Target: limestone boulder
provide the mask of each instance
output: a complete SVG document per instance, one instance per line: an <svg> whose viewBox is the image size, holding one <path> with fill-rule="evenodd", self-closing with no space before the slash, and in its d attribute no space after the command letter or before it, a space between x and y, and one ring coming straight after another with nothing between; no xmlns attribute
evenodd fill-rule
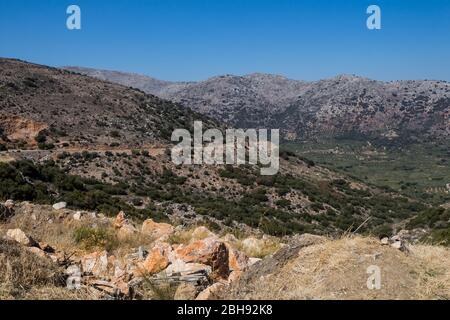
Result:
<svg viewBox="0 0 450 320"><path fill-rule="evenodd" d="M165 269L169 266L169 254L171 253L172 249L170 245L165 243L157 243L149 252L144 262L140 264L140 268L138 268L140 273L145 274L151 275L160 272Z"/></svg>
<svg viewBox="0 0 450 320"><path fill-rule="evenodd" d="M10 229L7 231L6 238L9 240L14 241L23 245L29 247L37 246L37 242L31 237L26 234L20 229Z"/></svg>
<svg viewBox="0 0 450 320"><path fill-rule="evenodd" d="M100 252L95 252L86 255L81 258L81 262L82 272L86 274L91 274L95 276L101 277L107 275L109 271L109 265L110 267L107 251L98 251Z"/></svg>
<svg viewBox="0 0 450 320"><path fill-rule="evenodd" d="M211 266L214 277L227 278L229 273L229 254L228 249L224 242L219 241L216 237L210 237L205 239L197 241L187 245L183 245L174 250L177 257L183 261L189 263L198 263Z"/></svg>
<svg viewBox="0 0 450 320"><path fill-rule="evenodd" d="M67 203L65 202L58 202L60 203L56 203L52 206L54 210L61 210L66 208L67 207Z"/></svg>

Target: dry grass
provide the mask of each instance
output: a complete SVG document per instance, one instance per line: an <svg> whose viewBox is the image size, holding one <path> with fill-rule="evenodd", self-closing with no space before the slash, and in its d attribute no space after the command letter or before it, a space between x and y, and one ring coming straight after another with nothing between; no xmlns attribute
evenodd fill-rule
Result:
<svg viewBox="0 0 450 320"><path fill-rule="evenodd" d="M242 283L227 297L233 299L406 299L450 299L450 252L447 248L428 246L412 246L409 255L388 246L382 246L377 239L357 237L346 237L338 240L333 240L303 248L296 257L290 260L286 265L274 269L262 279L252 279L246 283ZM367 268L373 265L380 267L381 271L381 290L368 290L367 285Z"/></svg>
<svg viewBox="0 0 450 320"><path fill-rule="evenodd" d="M34 287L53 287L65 285L65 283L62 271L54 264L49 260L38 257L34 254L29 252L24 248L13 242L0 240L0 297L9 297L19 298Z"/></svg>
<svg viewBox="0 0 450 320"><path fill-rule="evenodd" d="M178 231L168 237L167 242L170 244L186 244L184 245L191 243L195 241L202 240L210 236L210 233L205 230L205 231L201 232L197 232L194 234L195 227L193 227L186 230L184 230Z"/></svg>
<svg viewBox="0 0 450 320"><path fill-rule="evenodd" d="M72 212L64 218L59 217L60 213L54 210L49 206L43 206L33 205L27 210L19 208L17 214L6 224L0 226L0 235L8 229L12 229L19 228L38 241L44 242L61 251L69 253L81 254L98 250L107 250L118 256L128 253L129 250L142 246L149 246L153 243L154 239L138 233L125 237L119 239L110 219L90 218L85 217L80 221L73 220L71 217Z"/></svg>
<svg viewBox="0 0 450 320"><path fill-rule="evenodd" d="M270 239L261 240L261 245L254 247L247 247L242 244L242 240L238 240L235 244L236 249L244 253L249 257L256 258L263 258L272 254L279 250L283 246L279 239L275 238L268 238Z"/></svg>

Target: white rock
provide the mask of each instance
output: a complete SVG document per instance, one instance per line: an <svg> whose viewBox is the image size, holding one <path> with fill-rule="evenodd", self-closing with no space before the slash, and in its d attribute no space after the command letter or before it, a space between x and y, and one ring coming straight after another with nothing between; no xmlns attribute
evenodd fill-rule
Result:
<svg viewBox="0 0 450 320"><path fill-rule="evenodd" d="M391 246L392 247L399 250L403 249L403 243L400 241L396 241L392 243Z"/></svg>
<svg viewBox="0 0 450 320"><path fill-rule="evenodd" d="M7 232L6 238L10 240L15 241L25 246L29 246L30 247L36 245L36 243L32 238L28 236L20 229L9 229Z"/></svg>
<svg viewBox="0 0 450 320"><path fill-rule="evenodd" d="M30 252L41 258L46 259L48 259L48 257L44 251L37 247L27 247L26 249Z"/></svg>
<svg viewBox="0 0 450 320"><path fill-rule="evenodd" d="M203 264L195 263L186 263L180 259L177 259L172 262L162 273L167 276L171 276L175 274L179 274L183 276L191 274L200 271L205 271L206 274L210 274L212 272L212 268L209 266Z"/></svg>
<svg viewBox="0 0 450 320"><path fill-rule="evenodd" d="M74 214L73 215L73 219L77 221L80 221L82 217L82 213L79 211L78 211Z"/></svg>
<svg viewBox="0 0 450 320"><path fill-rule="evenodd" d="M389 238L385 237L381 239L381 244L384 245L389 245Z"/></svg>
<svg viewBox="0 0 450 320"><path fill-rule="evenodd" d="M82 269L84 273L91 273L96 276L101 276L105 274L108 270L108 254L105 250L101 252L96 252L86 255L81 258L81 263Z"/></svg>
<svg viewBox="0 0 450 320"><path fill-rule="evenodd" d="M7 200L4 204L5 207L9 209L13 209L13 208L15 204L13 200L9 199L10 200Z"/></svg>
<svg viewBox="0 0 450 320"><path fill-rule="evenodd" d="M89 212L88 215L88 217L93 219L97 218L97 214L94 212Z"/></svg>
<svg viewBox="0 0 450 320"><path fill-rule="evenodd" d="M67 207L67 203L65 202L58 202L60 203L56 203L53 205L53 209L58 210L59 210L63 209Z"/></svg>
<svg viewBox="0 0 450 320"><path fill-rule="evenodd" d="M249 258L249 266L251 266L258 262L262 260L263 259L257 258L251 258L253 257Z"/></svg>
<svg viewBox="0 0 450 320"><path fill-rule="evenodd" d="M69 276L81 276L81 271L79 266L75 265L71 265L65 270L65 274Z"/></svg>

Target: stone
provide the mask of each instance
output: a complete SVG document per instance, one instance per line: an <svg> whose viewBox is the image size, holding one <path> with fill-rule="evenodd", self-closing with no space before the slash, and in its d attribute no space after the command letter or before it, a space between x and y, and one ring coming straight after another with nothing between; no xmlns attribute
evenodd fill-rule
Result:
<svg viewBox="0 0 450 320"><path fill-rule="evenodd" d="M113 225L118 231L118 235L119 239L125 239L129 238L135 234L137 233L137 229L132 225L126 217L124 212L122 210L117 216L114 221Z"/></svg>
<svg viewBox="0 0 450 320"><path fill-rule="evenodd" d="M4 203L4 206L8 209L12 210L14 208L15 204L13 200L10 199L8 200Z"/></svg>
<svg viewBox="0 0 450 320"><path fill-rule="evenodd" d="M203 264L195 263L187 263L179 259L172 261L172 263L162 272L165 275L170 277L175 275L186 276L196 273L203 273L206 275L208 275L212 273L212 268L209 266Z"/></svg>
<svg viewBox="0 0 450 320"><path fill-rule="evenodd" d="M214 237L210 237L202 240L196 241L188 245L181 246L175 249L175 253L178 258L188 263L198 263L207 265L212 267L213 273L213 277L227 278L229 273L229 253L225 244Z"/></svg>
<svg viewBox="0 0 450 320"><path fill-rule="evenodd" d="M88 217L92 219L96 219L97 217L97 213L95 212L89 212L88 215Z"/></svg>
<svg viewBox="0 0 450 320"><path fill-rule="evenodd" d="M81 271L79 267L80 266L74 265L70 265L69 268L68 266L64 272L64 273L70 277L76 276L81 277Z"/></svg>
<svg viewBox="0 0 450 320"><path fill-rule="evenodd" d="M263 259L259 258L251 258L253 257L249 258L249 267L257 263Z"/></svg>
<svg viewBox="0 0 450 320"><path fill-rule="evenodd" d="M118 289L119 293L119 295L127 297L131 297L132 293L132 290L129 284L124 279L120 278L118 279L114 279L112 282L113 285Z"/></svg>
<svg viewBox="0 0 450 320"><path fill-rule="evenodd" d="M39 242L38 245L38 247L42 250L47 253L55 253L55 249L48 244L44 242Z"/></svg>
<svg viewBox="0 0 450 320"><path fill-rule="evenodd" d="M177 288L177 289L174 296L174 300L194 300L196 297L198 293L197 287L190 283L181 283Z"/></svg>
<svg viewBox="0 0 450 320"><path fill-rule="evenodd" d="M239 280L242 274L242 272L238 271L232 271L229 276L228 279L228 284L235 282Z"/></svg>
<svg viewBox="0 0 450 320"><path fill-rule="evenodd" d="M196 298L195 300L204 300L202 301L209 300L217 300L220 298L219 293L227 286L223 283L221 282L217 282L212 285L201 292L199 294Z"/></svg>
<svg viewBox="0 0 450 320"><path fill-rule="evenodd" d="M232 271L238 271L240 272L246 270L249 266L249 259L244 253L239 251L235 249L230 246L228 246L229 258L228 262L229 264L229 269Z"/></svg>
<svg viewBox="0 0 450 320"><path fill-rule="evenodd" d="M21 244L25 246L32 247L37 245L36 241L32 238L24 233L21 229L10 229L7 231L6 238L8 239L16 242Z"/></svg>
<svg viewBox="0 0 450 320"><path fill-rule="evenodd" d="M65 202L58 202L60 203L56 203L52 206L54 210L61 210L66 208L67 207L67 203Z"/></svg>
<svg viewBox="0 0 450 320"><path fill-rule="evenodd" d="M145 221L144 221L141 232L145 235L149 236L154 239L159 239L164 236L168 236L174 233L174 228L172 225L165 223L157 223L152 220L153 219L149 219Z"/></svg>
<svg viewBox="0 0 450 320"><path fill-rule="evenodd" d="M37 247L28 247L25 249L30 252L43 259L47 259L49 258L44 251Z"/></svg>
<svg viewBox="0 0 450 320"><path fill-rule="evenodd" d="M80 221L82 218L82 213L79 211L77 211L77 212L73 214L73 219L76 221Z"/></svg>
<svg viewBox="0 0 450 320"><path fill-rule="evenodd" d="M393 241L395 242L391 243L391 247L397 249L401 251L407 251L407 248L404 242L402 241Z"/></svg>
<svg viewBox="0 0 450 320"><path fill-rule="evenodd" d="M122 228L125 224L129 224L128 220L127 220L124 212L122 211L120 211L118 215L116 217L114 221L113 226L117 229L118 229Z"/></svg>
<svg viewBox="0 0 450 320"><path fill-rule="evenodd" d="M172 249L170 245L163 243L158 243L150 250L144 262L140 265L141 273L144 275L150 275L158 273L167 268L170 262L168 256Z"/></svg>
<svg viewBox="0 0 450 320"><path fill-rule="evenodd" d="M108 269L109 263L108 258L108 254L105 250L100 252L96 252L86 255L81 258L81 263L82 271L87 274L92 274L95 276L103 276L108 273Z"/></svg>
<svg viewBox="0 0 450 320"><path fill-rule="evenodd" d="M389 238L385 237L381 239L381 244L384 245L389 245Z"/></svg>

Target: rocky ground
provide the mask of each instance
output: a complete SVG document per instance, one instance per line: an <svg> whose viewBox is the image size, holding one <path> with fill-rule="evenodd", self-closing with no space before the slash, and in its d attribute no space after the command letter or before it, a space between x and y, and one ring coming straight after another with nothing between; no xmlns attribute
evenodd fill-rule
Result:
<svg viewBox="0 0 450 320"><path fill-rule="evenodd" d="M0 219L0 299L180 299L184 300L233 299L450 299L450 253L448 248L435 246L411 245L407 241L409 235L404 232L391 238L377 239L349 235L336 239L305 234L282 239L261 235L212 232L203 226L186 226L155 222L149 219L138 225L127 219L123 211L113 219L94 212L68 210L63 202L49 206L8 201L1 206ZM380 267L381 274L381 290L370 290L367 286L367 269L372 266Z"/></svg>
<svg viewBox="0 0 450 320"><path fill-rule="evenodd" d="M193 227L174 226L166 223L157 223L149 219L138 225L131 223L122 211L116 218L108 218L98 213L67 210L64 203L58 203L52 206L42 206L24 202L15 204L11 200L4 205L3 222L0 226L0 279L0 299L53 298L114 299L211 299L218 288L226 287L262 257L278 249L280 245L278 239L266 237L258 239L252 236L238 239L232 234L215 234L203 226Z"/></svg>

